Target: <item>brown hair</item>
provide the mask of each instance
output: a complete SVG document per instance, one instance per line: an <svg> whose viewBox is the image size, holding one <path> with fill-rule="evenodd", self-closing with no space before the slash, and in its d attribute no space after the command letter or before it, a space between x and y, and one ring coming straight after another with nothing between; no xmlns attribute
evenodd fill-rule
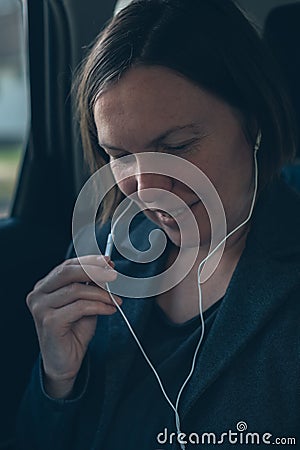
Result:
<svg viewBox="0 0 300 450"><path fill-rule="evenodd" d="M114 17L99 36L82 66L76 84L78 109L83 146L86 159L92 171L107 163L106 153L99 147L93 113L95 102L101 92L120 79L126 70L137 65L159 65L177 71L201 87L214 94L239 111L243 119L248 136L254 144L254 129L260 128L262 132L262 144L258 155L260 170L260 183L261 187L279 174L282 166L295 155L295 131L287 97L275 63L258 34L239 9L231 0L140 0L133 2ZM107 219L121 197L117 188L106 198L103 208L102 221Z"/></svg>

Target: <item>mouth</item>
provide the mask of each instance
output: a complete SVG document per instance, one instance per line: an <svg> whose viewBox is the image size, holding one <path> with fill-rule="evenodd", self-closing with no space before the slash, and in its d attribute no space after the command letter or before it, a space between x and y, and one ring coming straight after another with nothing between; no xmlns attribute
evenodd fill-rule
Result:
<svg viewBox="0 0 300 450"><path fill-rule="evenodd" d="M183 207L181 208L172 210L167 213L166 211L160 210L154 210L154 212L163 216L167 217L171 217L176 218L178 217L186 211L187 207Z"/></svg>
<svg viewBox="0 0 300 450"><path fill-rule="evenodd" d="M198 200L192 204L185 207L177 208L178 209L169 210L169 212L164 211L160 209L149 209L150 212L155 214L158 217L159 221L167 225L172 225L177 224L177 223L176 219L180 218L182 220L187 213L189 211L193 212L193 208L198 204L201 202Z"/></svg>

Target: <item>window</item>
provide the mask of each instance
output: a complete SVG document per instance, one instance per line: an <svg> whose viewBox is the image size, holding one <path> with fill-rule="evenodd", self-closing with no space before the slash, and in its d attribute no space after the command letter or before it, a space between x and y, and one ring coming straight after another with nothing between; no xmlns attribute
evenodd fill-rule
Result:
<svg viewBox="0 0 300 450"><path fill-rule="evenodd" d="M1 0L0 5L0 219L9 215L17 180L24 147L27 137L27 133L29 114L27 59L26 34L26 2L19 0Z"/></svg>

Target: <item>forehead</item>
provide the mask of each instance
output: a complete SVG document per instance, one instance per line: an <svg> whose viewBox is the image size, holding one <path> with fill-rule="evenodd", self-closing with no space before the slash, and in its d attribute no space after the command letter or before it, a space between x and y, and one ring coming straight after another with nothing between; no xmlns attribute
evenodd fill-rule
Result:
<svg viewBox="0 0 300 450"><path fill-rule="evenodd" d="M136 135L137 139L141 133L146 138L151 138L155 134L163 133L165 129L171 128L175 126L184 126L188 123L206 121L216 108L217 99L175 72L161 67L140 67L131 69L114 85L98 97L94 110L94 115L100 141L105 141L113 136L115 142L121 134L123 140L128 136Z"/></svg>
<svg viewBox="0 0 300 450"><path fill-rule="evenodd" d="M122 76L120 80L99 96L96 107L105 108L107 109L122 105L126 100L126 107L137 106L136 101L138 98L147 100L146 105L149 107L154 107L159 103L161 108L166 100L170 102L184 101L187 95L197 92L201 90L186 78L169 69L158 66L153 66L147 67L143 66L130 69ZM139 102L140 107L143 106Z"/></svg>

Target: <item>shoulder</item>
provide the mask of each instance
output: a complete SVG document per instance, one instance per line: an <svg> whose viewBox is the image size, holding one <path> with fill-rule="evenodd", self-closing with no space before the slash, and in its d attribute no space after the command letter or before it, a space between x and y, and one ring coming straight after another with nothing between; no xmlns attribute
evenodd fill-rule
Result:
<svg viewBox="0 0 300 450"><path fill-rule="evenodd" d="M251 235L262 248L272 257L276 259L297 259L300 263L300 195L286 184L284 180L281 179L274 182L262 191L257 202L252 222Z"/></svg>

